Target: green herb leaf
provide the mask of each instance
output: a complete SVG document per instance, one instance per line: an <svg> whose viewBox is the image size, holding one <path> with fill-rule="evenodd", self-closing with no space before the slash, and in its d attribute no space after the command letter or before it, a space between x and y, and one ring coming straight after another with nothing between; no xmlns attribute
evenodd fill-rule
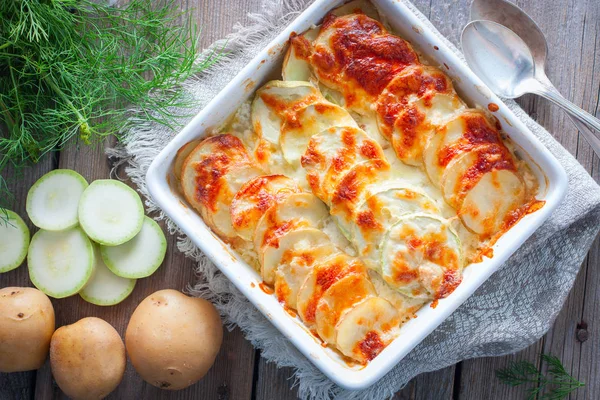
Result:
<svg viewBox="0 0 600 400"><path fill-rule="evenodd" d="M192 106L192 101L175 88L189 77L205 69L218 59L219 54L213 54L205 59L199 60L198 29L190 17L179 11L172 0L131 0L123 7L111 6L104 0L0 0L0 208L10 203L9 193L1 172L10 164L18 168L41 159L48 152L61 149L74 136L79 136L84 143L93 143L108 135L119 135L126 131L132 107L140 109L144 117L172 127L178 126L180 109Z"/></svg>
<svg viewBox="0 0 600 400"><path fill-rule="evenodd" d="M534 385L527 389L528 400L533 400L539 395L538 399L557 400L565 398L570 393L580 387L586 386L585 384L575 379L567 372L559 359L553 355L541 354L541 362L547 364L547 376L541 373L533 363L526 361L511 362L507 368L500 369L496 370L496 377L503 383L512 386L519 386L525 384Z"/></svg>

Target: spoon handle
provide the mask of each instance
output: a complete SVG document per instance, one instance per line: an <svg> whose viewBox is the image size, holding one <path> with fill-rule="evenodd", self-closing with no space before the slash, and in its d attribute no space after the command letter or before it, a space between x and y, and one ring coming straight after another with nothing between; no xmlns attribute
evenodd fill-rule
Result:
<svg viewBox="0 0 600 400"><path fill-rule="evenodd" d="M569 114L567 114L569 120L574 124L576 128L583 136L585 140L600 158L600 132L593 131L586 125L579 120L573 117ZM544 89L557 94L560 96L560 92L556 89L551 81L547 77L542 69L537 77L537 81L542 85Z"/></svg>
<svg viewBox="0 0 600 400"><path fill-rule="evenodd" d="M533 92L551 101L588 126L596 131L600 132L600 120L591 115L563 97L558 91L544 89L543 89L533 91Z"/></svg>

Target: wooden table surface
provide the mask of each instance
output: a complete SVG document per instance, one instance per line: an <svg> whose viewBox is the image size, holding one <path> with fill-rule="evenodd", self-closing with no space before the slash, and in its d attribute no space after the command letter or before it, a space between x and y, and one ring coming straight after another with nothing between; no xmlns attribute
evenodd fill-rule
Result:
<svg viewBox="0 0 600 400"><path fill-rule="evenodd" d="M525 359L537 363L540 352L549 352L561 358L565 366L577 379L586 382L587 386L572 395L572 399L600 399L600 243L596 240L580 271L574 287L555 323L546 336L524 351L510 356L468 360L442 370L418 376L395 396L400 399L525 399L525 389L502 386L494 376L494 370L507 365L510 361ZM534 18L547 36L550 56L547 71L550 78L564 95L588 111L599 115L600 73L600 2L596 0L520 0L516 3ZM162 391L144 382L129 364L122 382L109 398L118 399L140 398L203 399L296 399L291 369L279 369L267 362L244 338L239 329L225 333L223 346L214 366L203 380L190 388L176 392ZM130 315L140 301L155 290L169 288L184 290L187 284L195 280L193 262L177 251L174 237L170 237L168 254L163 265L152 277L139 280L133 294L118 306L103 308L86 303L78 296L52 301L55 308L57 326L69 324L88 316L97 316L109 322L123 335ZM78 171L89 180L109 177L110 166L102 146L91 148L75 144L62 151L46 158L36 166L25 170L23 175L14 175L10 185L17 198L16 212L25 217L25 199L28 188L43 174L55 168L70 168ZM205 46L231 32L235 22L248 23L247 12L260 12L260 0L177 0L183 8L192 10L202 27L202 41ZM523 108L555 136L598 181L599 175L598 158L560 110L541 99L527 96L519 101ZM0 374L0 399L48 399L65 397L53 382L48 362L37 372ZM457 44L462 27L468 22L470 0L416 0L415 4L443 34ZM24 266L0 276L0 286L32 286ZM577 330L586 325L588 340L582 343L578 339Z"/></svg>

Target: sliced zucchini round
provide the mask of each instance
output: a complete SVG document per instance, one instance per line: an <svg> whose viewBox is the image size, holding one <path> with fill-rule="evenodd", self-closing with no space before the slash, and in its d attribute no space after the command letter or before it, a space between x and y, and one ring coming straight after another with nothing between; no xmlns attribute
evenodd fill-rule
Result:
<svg viewBox="0 0 600 400"><path fill-rule="evenodd" d="M27 213L32 223L41 229L53 231L58 231L73 228L79 223L78 216L78 209L79 201L83 193L88 186L88 182L81 175L74 171L69 169L58 169L49 172L36 181L27 194L26 207Z"/></svg>
<svg viewBox="0 0 600 400"><path fill-rule="evenodd" d="M50 231L40 230L32 237L27 258L30 279L37 288L49 296L55 298L64 298L78 293L88 282L94 270L94 251L91 242L80 226L62 231Z"/></svg>
<svg viewBox="0 0 600 400"><path fill-rule="evenodd" d="M307 148L311 137L327 129L334 127L358 127L355 121L345 109L334 104L324 101L311 104L296 111L284 124L281 130L280 144L284 157L289 164L296 167L300 167L300 160Z"/></svg>
<svg viewBox="0 0 600 400"><path fill-rule="evenodd" d="M380 246L386 232L403 216L415 213L424 213L439 214L439 209L433 200L424 193L415 188L392 187L391 188L381 185L364 201L358 206L352 216L351 235L352 241L360 256L369 268L378 270L380 266Z"/></svg>
<svg viewBox="0 0 600 400"><path fill-rule="evenodd" d="M406 106L399 114L394 123L392 138L392 145L396 154L400 160L409 165L418 166L423 165L423 153L424 149L439 127L445 124L456 112L459 112L467 108L455 92L447 94L443 93L434 94L428 97L422 98Z"/></svg>
<svg viewBox="0 0 600 400"><path fill-rule="evenodd" d="M262 266L264 263L264 256L266 247L272 247L277 248L279 245L279 239L287 232L303 227L309 227L318 229L322 228L329 217L329 213L325 205L316 197L309 193L296 193L288 196L268 209L259 221L256 227L254 237L254 245Z"/></svg>
<svg viewBox="0 0 600 400"><path fill-rule="evenodd" d="M355 213L357 206L371 194L371 188L377 187L377 183L389 179L390 166L386 161L378 160L371 160L356 165L346 172L335 188L330 201L330 213L343 234L347 238L351 240L351 233L354 222L353 217Z"/></svg>
<svg viewBox="0 0 600 400"><path fill-rule="evenodd" d="M100 254L100 250L94 245L95 261L94 271L90 279L85 286L79 293L82 298L89 303L101 306L110 306L115 305L121 302L131 294L136 284L136 279L129 279L120 277L112 273L105 264Z"/></svg>
<svg viewBox="0 0 600 400"><path fill-rule="evenodd" d="M300 228L298 229L289 231L280 236L277 247L269 246L265 247L262 255L261 274L263 281L269 284L273 284L275 280L275 274L279 266L284 262L283 258L285 253L286 257L291 257L298 252L305 251L325 243L330 243L329 237L320 230L312 228Z"/></svg>
<svg viewBox="0 0 600 400"><path fill-rule="evenodd" d="M336 282L348 274L357 273L366 274L366 269L361 261L344 253L340 253L316 262L300 288L297 297L297 311L307 327L311 328L315 326L317 305L324 292Z"/></svg>
<svg viewBox="0 0 600 400"><path fill-rule="evenodd" d="M252 105L252 111L251 115L254 132L261 138L279 147L279 140L281 127L288 114L311 103L323 99L318 90L310 82L296 81L270 81L258 90Z"/></svg>
<svg viewBox="0 0 600 400"><path fill-rule="evenodd" d="M28 249L30 242L30 232L27 226L21 217L12 211L4 209L0 211L0 273L8 272L20 266L26 258Z"/></svg>
<svg viewBox="0 0 600 400"><path fill-rule="evenodd" d="M510 214L525 203L526 187L521 177L512 170L494 170L483 175L479 181L465 196L458 213L466 227L470 230L481 235L490 236L508 227L506 223Z"/></svg>
<svg viewBox="0 0 600 400"><path fill-rule="evenodd" d="M380 131L383 136L391 140L394 128L394 122L405 106L414 102L420 99L425 99L437 93L449 93L453 92L453 86L451 81L446 74L436 67L427 66L420 64L416 64L408 67L403 70L393 78L379 96L375 104L377 115L377 120Z"/></svg>
<svg viewBox="0 0 600 400"><path fill-rule="evenodd" d="M323 131L311 138L307 149L302 158L302 165L307 173L308 181L314 193L325 202L329 204L334 191L338 183L345 174L356 165L366 161L375 160L382 165L388 165L380 145L360 129L351 127L334 127Z"/></svg>
<svg viewBox="0 0 600 400"><path fill-rule="evenodd" d="M111 272L118 276L125 278L134 279L143 278L152 275L159 267L162 263L165 257L167 248L167 243L166 238L161 228L155 221L148 217L144 217L144 221L142 229L133 239L119 246L101 246L101 254L104 262Z"/></svg>
<svg viewBox="0 0 600 400"><path fill-rule="evenodd" d="M319 301L316 309L315 320L318 334L324 342L334 344L336 343L335 330L337 324L342 316L357 303L365 299L376 295L375 289L365 273L353 273L345 276L330 286L323 294Z"/></svg>
<svg viewBox="0 0 600 400"><path fill-rule="evenodd" d="M409 297L429 299L437 299L447 297L458 285L462 278L463 259L460 239L448 222L441 218L424 214L412 214L400 218L396 224L392 226L384 238L381 247L381 270L382 276L390 286Z"/></svg>
<svg viewBox="0 0 600 400"><path fill-rule="evenodd" d="M289 46L284 59L282 69L282 76L284 81L310 81L313 76L308 58L312 52L312 43L316 38L319 32L319 28L312 28L300 35L291 37L289 41Z"/></svg>
<svg viewBox="0 0 600 400"><path fill-rule="evenodd" d="M140 197L137 192L122 182L114 180L96 180L84 191L79 202L78 212L80 225L88 236L97 243L108 246L115 246L131 240L142 228L144 217L144 208Z"/></svg>
<svg viewBox="0 0 600 400"><path fill-rule="evenodd" d="M345 313L336 326L336 346L345 355L362 363L366 363L376 357L398 334L401 321L401 316L394 306L386 300L380 297L368 297Z"/></svg>
<svg viewBox="0 0 600 400"><path fill-rule="evenodd" d="M234 197L231 203L230 211L232 224L238 235L246 240L252 240L257 223L263 214L274 204L290 194L300 192L300 189L294 180L282 175L260 175L244 183Z"/></svg>
<svg viewBox="0 0 600 400"><path fill-rule="evenodd" d="M423 158L426 171L430 179L435 186L439 188L444 170L455 157L477 146L487 144L500 144L502 143L498 130L492 125L483 111L474 109L468 109L460 112L444 125L438 128L427 144L423 154Z"/></svg>
<svg viewBox="0 0 600 400"><path fill-rule="evenodd" d="M275 274L275 293L278 301L293 309L297 309L297 295L308 274L312 271L314 264L341 252L335 246L327 242L322 242L314 247L303 249L285 252Z"/></svg>

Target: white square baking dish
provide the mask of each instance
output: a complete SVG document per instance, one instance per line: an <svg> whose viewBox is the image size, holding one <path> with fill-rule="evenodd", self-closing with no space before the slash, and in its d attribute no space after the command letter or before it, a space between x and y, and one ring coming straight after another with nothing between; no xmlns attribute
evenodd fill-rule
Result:
<svg viewBox="0 0 600 400"><path fill-rule="evenodd" d="M258 309L310 360L328 377L342 387L355 390L368 387L381 378L467 299L492 274L504 263L551 214L564 197L567 187L567 177L560 164L514 114L494 95L485 86L428 27L424 26L408 7L396 0L372 0L394 31L415 46L434 63L447 70L461 96L471 105L476 104L485 107L492 102L500 107L495 113L507 134L529 157L540 181L539 199L547 202L543 208L525 217L493 246L493 258L465 267L463 281L450 296L440 301L436 308L425 306L417 313L418 317L405 324L399 336L378 356L364 367L350 367L336 352L324 347L309 333L300 320L292 318L277 301L275 297L264 292L259 288L260 276L212 232L192 209L187 207L182 196L170 187L172 165L178 149L187 142L205 135L208 128L218 126L254 93L246 89L249 81L254 89L279 73L288 38L292 32L303 32L315 24L319 24L328 11L344 2L343 0L317 0L262 51L188 124L151 164L147 176L148 189L153 199L163 210L193 241Z"/></svg>

